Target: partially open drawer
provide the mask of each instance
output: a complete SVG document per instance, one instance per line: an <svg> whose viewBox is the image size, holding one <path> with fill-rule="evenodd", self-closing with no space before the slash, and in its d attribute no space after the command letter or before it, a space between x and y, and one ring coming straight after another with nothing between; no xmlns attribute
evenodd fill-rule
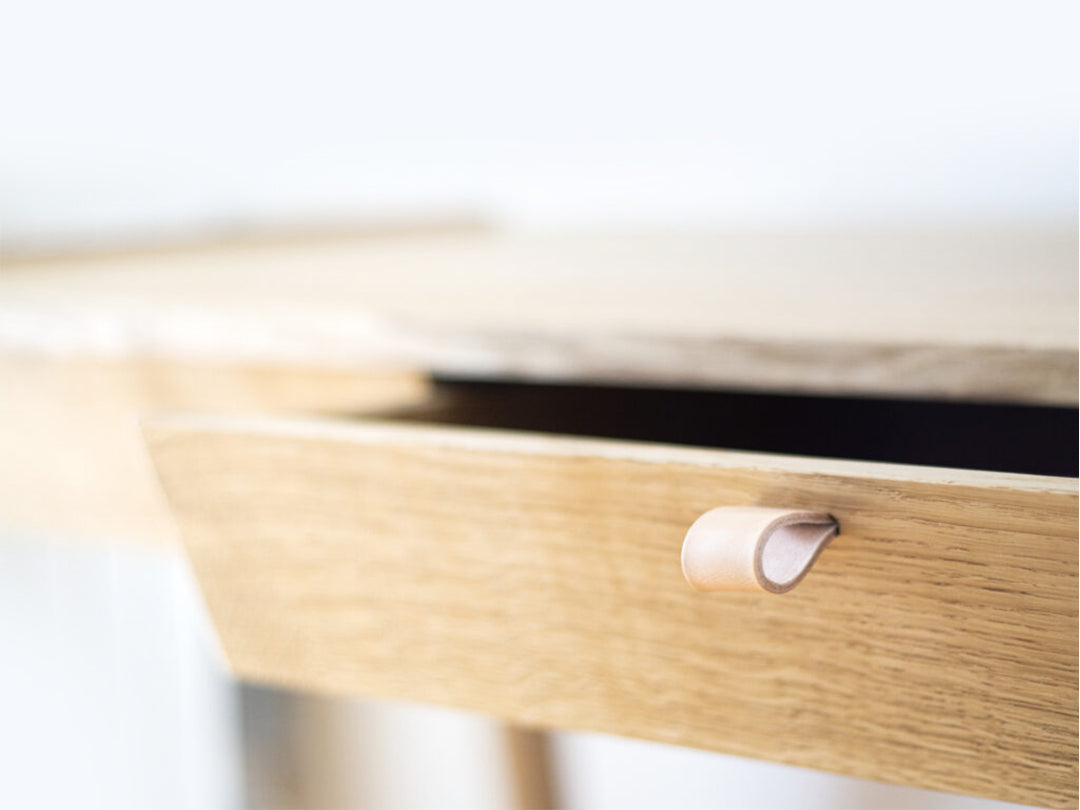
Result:
<svg viewBox="0 0 1080 810"><path fill-rule="evenodd" d="M1077 793L1077 488L1075 479L799 457L390 420L255 419L183 415L154 417L144 423L149 446L230 664L244 678L295 687L444 703L544 727L589 729L774 760L888 781L1048 806L1075 806ZM680 548L687 529L702 513L721 505L764 505L828 511L840 521L841 532L800 587L785 595L696 593L680 573Z"/></svg>

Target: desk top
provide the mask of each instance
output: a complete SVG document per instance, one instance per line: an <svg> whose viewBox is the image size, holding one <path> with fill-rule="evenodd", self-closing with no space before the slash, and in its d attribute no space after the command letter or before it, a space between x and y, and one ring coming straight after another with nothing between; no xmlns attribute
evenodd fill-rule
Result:
<svg viewBox="0 0 1080 810"><path fill-rule="evenodd" d="M343 368L402 366L449 375L483 378L712 387L1076 405L1077 401L1078 305L1077 236L1074 230L956 230L653 232L554 234L437 233L421 236L334 238L194 247L92 256L7 260L0 275L0 350L302 364Z"/></svg>

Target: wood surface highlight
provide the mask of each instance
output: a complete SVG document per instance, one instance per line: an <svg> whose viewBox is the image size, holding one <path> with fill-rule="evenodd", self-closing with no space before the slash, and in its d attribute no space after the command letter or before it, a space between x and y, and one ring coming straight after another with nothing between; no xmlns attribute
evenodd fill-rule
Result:
<svg viewBox="0 0 1080 810"><path fill-rule="evenodd" d="M125 255L6 262L0 277L0 350L87 354L351 368L392 365L473 378L706 387L830 394L867 394L961 400L1076 405L1078 385L1076 229L999 228L792 231L648 231L551 234L418 234L414 237L273 241Z"/></svg>

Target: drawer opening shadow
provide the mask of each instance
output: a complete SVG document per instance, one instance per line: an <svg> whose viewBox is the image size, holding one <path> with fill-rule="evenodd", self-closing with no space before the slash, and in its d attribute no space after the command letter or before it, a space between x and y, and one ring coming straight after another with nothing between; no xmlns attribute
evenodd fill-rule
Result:
<svg viewBox="0 0 1080 810"><path fill-rule="evenodd" d="M385 418L460 426L472 426L799 455L1019 473L1077 477L1080 434L1077 408L869 398L790 395L704 390L497 382L436 378L434 398L422 406L380 415Z"/></svg>

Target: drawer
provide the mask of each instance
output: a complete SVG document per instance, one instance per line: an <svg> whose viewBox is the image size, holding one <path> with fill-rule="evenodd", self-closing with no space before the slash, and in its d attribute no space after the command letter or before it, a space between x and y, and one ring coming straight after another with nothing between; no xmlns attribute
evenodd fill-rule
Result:
<svg viewBox="0 0 1080 810"><path fill-rule="evenodd" d="M1048 806L1075 806L1077 794L1077 481L1071 478L773 454L447 423L498 424L499 407L461 411L440 403L392 418L322 419L161 414L144 420L144 434L230 666L244 679L304 689L440 703L483 712L526 725L607 732L929 788ZM701 514L724 504L826 510L842 530L799 587L784 595L694 592L682 578L679 549L688 528ZM542 422L557 410L527 391L520 399ZM656 421L677 432L680 420L663 410ZM583 406L576 421L595 417Z"/></svg>

